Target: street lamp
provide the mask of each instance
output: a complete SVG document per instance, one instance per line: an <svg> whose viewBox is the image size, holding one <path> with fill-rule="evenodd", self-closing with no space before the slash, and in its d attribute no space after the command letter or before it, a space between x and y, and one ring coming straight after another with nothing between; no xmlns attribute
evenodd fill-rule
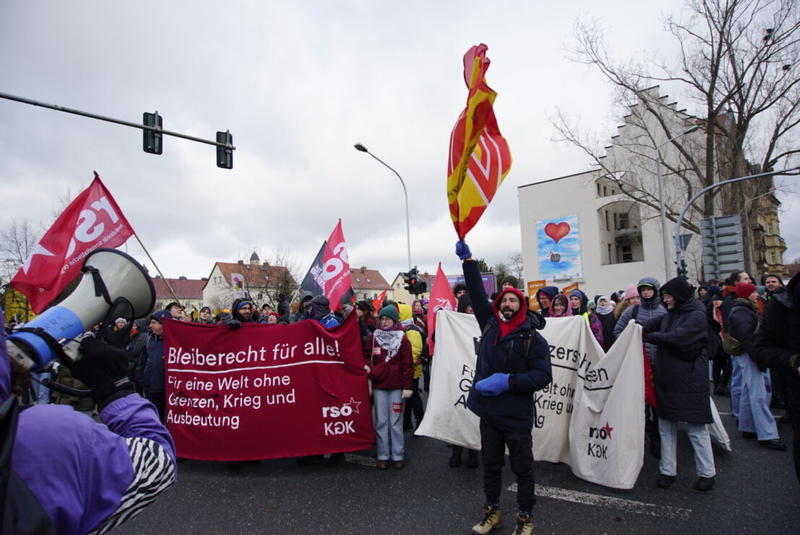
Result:
<svg viewBox="0 0 800 535"><path fill-rule="evenodd" d="M404 191L405 201L406 222L407 240L407 249L408 269L410 270L412 265L411 262L410 233L409 213L408 194L404 181L398 172L368 150L364 145L358 143L354 145L355 149L361 152L367 153L394 173L400 181Z"/></svg>
<svg viewBox="0 0 800 535"><path fill-rule="evenodd" d="M662 239L663 255L665 271L665 281L670 279L669 246L669 241L667 229L666 213L663 186L663 179L661 171L660 156L660 149L665 145L681 137L697 130L700 127L696 125L687 130L676 135L656 146L656 169L658 185L658 192L660 200L660 218L662 229Z"/></svg>

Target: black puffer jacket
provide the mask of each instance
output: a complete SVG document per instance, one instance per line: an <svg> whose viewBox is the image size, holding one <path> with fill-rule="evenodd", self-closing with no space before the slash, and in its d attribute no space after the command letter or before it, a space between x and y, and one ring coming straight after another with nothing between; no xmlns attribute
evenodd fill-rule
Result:
<svg viewBox="0 0 800 535"><path fill-rule="evenodd" d="M776 294L767 302L765 317L756 334L754 352L751 356L760 368L768 368L786 374L789 385L789 400L791 409L797 413L800 419L800 377L797 370L800 352L800 274L796 274L788 283L786 292ZM800 466L797 474L800 479Z"/></svg>
<svg viewBox="0 0 800 535"><path fill-rule="evenodd" d="M708 373L706 312L701 302L692 297L692 288L684 278L678 277L669 281L661 288L662 300L665 293L674 297L675 305L659 320L645 325L644 341L658 345L656 363L654 370L654 382L659 416L669 420L700 424L712 422Z"/></svg>
<svg viewBox="0 0 800 535"><path fill-rule="evenodd" d="M737 298L729 313L726 333L740 342L744 353L751 355L754 353L755 343L754 335L758 327L759 319L753 303L747 299ZM759 365L762 372L766 369Z"/></svg>
<svg viewBox="0 0 800 535"><path fill-rule="evenodd" d="M513 433L528 433L532 431L535 414L533 394L551 382L552 376L548 342L535 330L544 328L545 320L538 314L528 310L522 325L498 340L500 327L495 305L488 301L482 282L477 262L468 261L463 264L464 273L474 312L482 332L473 385L468 395L467 408L502 431ZM510 390L497 396L485 396L475 390L474 384L496 373L510 373ZM529 350L524 355L526 344Z"/></svg>

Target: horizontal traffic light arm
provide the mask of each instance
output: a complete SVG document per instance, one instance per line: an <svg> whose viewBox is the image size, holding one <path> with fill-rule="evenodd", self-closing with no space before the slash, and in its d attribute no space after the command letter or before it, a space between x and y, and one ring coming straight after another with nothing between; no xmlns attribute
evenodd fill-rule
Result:
<svg viewBox="0 0 800 535"><path fill-rule="evenodd" d="M214 140L210 140L149 126L109 117L51 104L44 103L21 97L0 92L0 98L24 103L90 118L136 128L143 130L150 130L165 135L186 139L188 140L212 145L230 150L236 150L236 147L231 144L220 143Z"/></svg>

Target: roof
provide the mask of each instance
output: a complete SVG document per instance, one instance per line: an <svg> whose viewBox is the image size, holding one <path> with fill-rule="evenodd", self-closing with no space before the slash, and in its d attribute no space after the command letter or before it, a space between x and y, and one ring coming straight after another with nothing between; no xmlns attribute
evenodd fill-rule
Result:
<svg viewBox="0 0 800 535"><path fill-rule="evenodd" d="M354 289L375 290L391 290L391 287L379 271L362 267L360 268L350 269L351 279L351 284Z"/></svg>
<svg viewBox="0 0 800 535"><path fill-rule="evenodd" d="M202 299L202 291L207 281L205 279L167 278L166 280L172 288L176 296L180 299ZM153 284L156 291L156 299L168 299L172 301L173 297L165 283L165 279L159 277L153 279Z"/></svg>
<svg viewBox="0 0 800 535"><path fill-rule="evenodd" d="M271 266L266 263L260 264L220 262L216 262L212 271L218 267L226 282L230 285L231 275L235 273L240 274L245 278L245 283L247 288L259 288L276 287L283 277L288 277L289 284L293 286L297 284L291 273L286 267L280 266ZM204 281L204 287L208 281Z"/></svg>

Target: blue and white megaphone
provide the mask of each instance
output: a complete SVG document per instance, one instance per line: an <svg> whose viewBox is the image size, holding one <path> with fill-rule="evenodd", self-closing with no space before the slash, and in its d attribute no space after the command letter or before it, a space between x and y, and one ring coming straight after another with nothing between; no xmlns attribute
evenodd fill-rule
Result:
<svg viewBox="0 0 800 535"><path fill-rule="evenodd" d="M69 356L64 353L63 346L90 330L114 308L124 306L130 318L141 318L151 313L155 304L156 294L151 278L140 264L126 253L113 249L97 249L86 257L82 269L84 274L79 284L71 294L57 306L51 308L8 336L7 343L8 355L26 369L35 371L43 368L57 357L79 358L79 353L75 352Z"/></svg>

